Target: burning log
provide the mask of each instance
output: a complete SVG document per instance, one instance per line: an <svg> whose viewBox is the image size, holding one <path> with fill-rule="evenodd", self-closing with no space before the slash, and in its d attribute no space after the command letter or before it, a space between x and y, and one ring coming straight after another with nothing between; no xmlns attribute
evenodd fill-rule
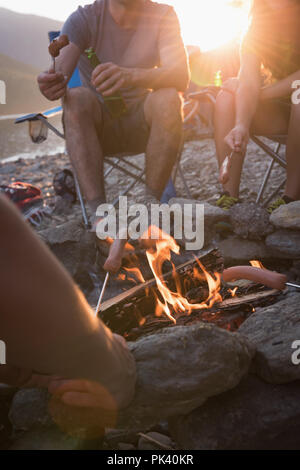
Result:
<svg viewBox="0 0 300 470"><path fill-rule="evenodd" d="M103 303L100 309L101 317L108 327L115 332L124 336L129 340L136 339L137 328L147 326L147 333L152 332L152 327L149 332L149 326L154 322L154 331L156 326L163 327L172 323L172 319L165 316L158 312L159 316L153 319L153 315L157 307L157 301L162 302L162 297L158 287L156 278L138 285L131 289ZM199 272L199 260L195 259L191 260L166 273L161 275L160 284L165 286L170 291L180 292L184 295L192 289L197 287L202 286L203 298L205 302L207 291L207 281L205 276ZM207 272L214 273L221 273L223 270L223 259L218 250L212 250L201 256L201 264L205 265ZM186 305L190 308L195 306L186 301ZM186 314L189 312L183 310L182 314ZM145 329L142 334L146 333Z"/></svg>

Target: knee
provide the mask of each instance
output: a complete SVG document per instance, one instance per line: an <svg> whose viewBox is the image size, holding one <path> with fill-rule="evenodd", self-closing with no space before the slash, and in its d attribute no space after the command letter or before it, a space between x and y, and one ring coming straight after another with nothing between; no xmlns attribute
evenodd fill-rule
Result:
<svg viewBox="0 0 300 470"><path fill-rule="evenodd" d="M234 108L235 104L235 95L229 91L225 90L221 90L218 94L216 100L214 113L215 115L215 119L222 117Z"/></svg>
<svg viewBox="0 0 300 470"><path fill-rule="evenodd" d="M152 93L151 100L151 114L153 119L157 119L161 121L166 125L170 125L171 127L175 123L182 122L182 116L183 102L181 97L178 92L175 88L169 88L167 89L161 89L156 91Z"/></svg>
<svg viewBox="0 0 300 470"><path fill-rule="evenodd" d="M66 118L74 118L77 120L86 119L86 116L92 114L95 108L95 103L97 98L89 88L81 87L77 88L69 89L66 94L64 101L64 114Z"/></svg>

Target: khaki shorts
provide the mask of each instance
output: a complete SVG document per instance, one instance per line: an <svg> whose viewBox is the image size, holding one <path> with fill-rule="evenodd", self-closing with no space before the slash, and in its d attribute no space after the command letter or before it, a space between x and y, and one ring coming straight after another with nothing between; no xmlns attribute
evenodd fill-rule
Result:
<svg viewBox="0 0 300 470"><path fill-rule="evenodd" d="M103 118L104 122L102 133L102 142L104 155L113 155L123 153L133 153L135 154L144 153L146 149L150 134L150 129L145 119L144 108L145 99L128 107L128 112L119 118L117 119L112 119L108 111L104 108L104 114Z"/></svg>

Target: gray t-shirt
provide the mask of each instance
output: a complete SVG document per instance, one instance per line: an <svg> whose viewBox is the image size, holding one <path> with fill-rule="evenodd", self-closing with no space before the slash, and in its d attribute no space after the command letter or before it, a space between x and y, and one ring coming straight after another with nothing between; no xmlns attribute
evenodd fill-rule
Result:
<svg viewBox="0 0 300 470"><path fill-rule="evenodd" d="M150 0L144 0L143 10L137 25L134 29L126 29L118 25L113 18L109 9L109 0L98 0L93 3L79 8L69 16L62 29L62 34L67 34L71 42L78 46L82 54L78 66L83 86L88 87L95 91L90 82L92 70L88 59L84 54L85 49L93 47L101 63L111 62L123 67L134 68L152 68L160 66L160 48L162 44L183 48L183 44L178 19L173 8L167 5L155 3ZM140 88L127 88L120 91L128 104L139 101L144 98L148 90Z"/></svg>

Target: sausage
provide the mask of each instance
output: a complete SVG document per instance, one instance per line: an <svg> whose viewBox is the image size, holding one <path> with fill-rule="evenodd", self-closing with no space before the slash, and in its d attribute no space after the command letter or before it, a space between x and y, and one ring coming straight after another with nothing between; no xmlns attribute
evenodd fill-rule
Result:
<svg viewBox="0 0 300 470"><path fill-rule="evenodd" d="M232 163L233 153L232 154L226 157L220 169L219 180L220 183L224 185L229 181L230 177L230 171Z"/></svg>
<svg viewBox="0 0 300 470"><path fill-rule="evenodd" d="M50 55L54 58L58 57L60 53L60 50L65 47L69 44L69 40L67 35L62 35L58 38L53 40L50 44L48 48Z"/></svg>
<svg viewBox="0 0 300 470"><path fill-rule="evenodd" d="M282 274L268 270L254 267L246 266L237 266L224 270L222 277L225 282L228 282L241 279L245 279L256 282L275 289L280 290L284 290L286 287L287 277Z"/></svg>
<svg viewBox="0 0 300 470"><path fill-rule="evenodd" d="M123 256L125 247L127 243L127 239L115 239L111 246L108 257L104 265L104 269L109 272L112 273L116 273L120 270L122 263Z"/></svg>

